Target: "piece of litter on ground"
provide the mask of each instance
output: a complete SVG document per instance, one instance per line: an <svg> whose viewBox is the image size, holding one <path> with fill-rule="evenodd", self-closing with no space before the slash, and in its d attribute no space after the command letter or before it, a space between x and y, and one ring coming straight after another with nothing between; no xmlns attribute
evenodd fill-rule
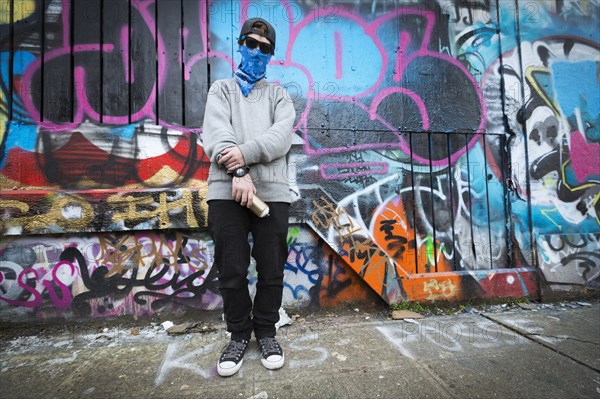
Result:
<svg viewBox="0 0 600 399"><path fill-rule="evenodd" d="M162 323L161 322L161 327L162 326L164 330L168 330L170 328L174 326L174 323L170 321L166 321Z"/></svg>
<svg viewBox="0 0 600 399"><path fill-rule="evenodd" d="M357 308L354 309L355 312L359 312L359 309Z"/></svg>
<svg viewBox="0 0 600 399"><path fill-rule="evenodd" d="M383 375L379 375L378 378L380 379L384 379L384 376Z"/></svg>
<svg viewBox="0 0 600 399"><path fill-rule="evenodd" d="M538 308L538 306L534 304L530 303L520 303L516 305L518 306L518 307L525 310L537 310Z"/></svg>
<svg viewBox="0 0 600 399"><path fill-rule="evenodd" d="M218 330L213 327L206 326L206 325L202 326L200 322L189 322L185 323L179 324L171 326L167 330L167 335L179 335L195 333L205 333L214 332Z"/></svg>
<svg viewBox="0 0 600 399"><path fill-rule="evenodd" d="M279 321L275 324L275 328L278 329L282 326L286 325L290 325L294 322L293 321L287 314L283 307L280 307L279 312Z"/></svg>
<svg viewBox="0 0 600 399"><path fill-rule="evenodd" d="M396 310L392 312L392 319L396 320L407 319L407 318L414 319L419 319L424 317L424 316L418 313L406 310Z"/></svg>
<svg viewBox="0 0 600 399"><path fill-rule="evenodd" d="M180 387L180 391L182 391L188 389L189 389L189 385L185 384L184 384Z"/></svg>
<svg viewBox="0 0 600 399"><path fill-rule="evenodd" d="M178 324L170 326L171 327L165 328L170 336L171 335L177 335L182 334L188 329L189 325L189 323L181 323L183 324Z"/></svg>
<svg viewBox="0 0 600 399"><path fill-rule="evenodd" d="M371 318L368 316L364 318L366 319L364 320L368 320Z"/></svg>
<svg viewBox="0 0 600 399"><path fill-rule="evenodd" d="M403 319L403 321L408 322L414 324L420 324L415 320L410 318L407 318Z"/></svg>

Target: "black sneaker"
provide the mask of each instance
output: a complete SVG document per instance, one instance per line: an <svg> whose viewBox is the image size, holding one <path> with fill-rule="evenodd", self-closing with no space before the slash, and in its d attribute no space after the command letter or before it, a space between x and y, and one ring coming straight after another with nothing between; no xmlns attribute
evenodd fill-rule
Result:
<svg viewBox="0 0 600 399"><path fill-rule="evenodd" d="M264 367L271 370L281 368L284 363L284 353L281 347L277 341L274 337L265 337L258 340L258 344L261 352L261 361Z"/></svg>
<svg viewBox="0 0 600 399"><path fill-rule="evenodd" d="M231 340L227 346L222 351L217 367L217 371L220 376L230 376L236 373L240 368L243 362L243 357L249 343L249 340L241 340L237 341Z"/></svg>

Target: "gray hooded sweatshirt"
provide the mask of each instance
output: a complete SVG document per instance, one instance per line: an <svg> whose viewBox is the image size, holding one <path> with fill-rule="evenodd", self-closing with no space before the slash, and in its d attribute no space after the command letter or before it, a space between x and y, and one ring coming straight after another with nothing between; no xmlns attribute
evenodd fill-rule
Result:
<svg viewBox="0 0 600 399"><path fill-rule="evenodd" d="M235 79L216 80L211 86L207 97L202 136L204 150L211 162L208 180L208 201L216 199L232 200L232 178L227 175L225 168L219 168L215 158L225 149L236 145L240 148L256 188L256 195L265 201L282 202L291 202L286 154L290 151L293 135L293 126L296 114L291 98L285 89L278 84L268 82L263 79L256 83L247 97L244 97Z"/></svg>

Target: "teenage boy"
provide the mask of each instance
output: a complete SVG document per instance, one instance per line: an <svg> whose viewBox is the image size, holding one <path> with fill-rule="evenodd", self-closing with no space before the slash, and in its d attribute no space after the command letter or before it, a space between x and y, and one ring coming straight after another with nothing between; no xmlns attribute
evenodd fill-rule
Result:
<svg viewBox="0 0 600 399"><path fill-rule="evenodd" d="M282 300L284 267L288 255L287 239L290 196L287 174L286 155L290 149L293 135L292 130L296 114L290 97L283 86L265 81L266 68L275 49L276 37L273 25L261 18L253 18L244 22L238 39L239 51L242 57L233 78L215 81L208 93L202 134L204 149L211 162L208 183L208 227L215 245L214 265L218 271L220 292L222 296L227 330L231 332L231 340L221 353L217 367L220 376L234 375L242 365L243 357L253 332L260 347L262 364L269 369L281 368L284 363L284 352L275 338L276 332L275 325L278 320ZM249 294L247 275L251 255L256 261L258 280L253 304ZM260 219L249 210L256 193L270 207L270 216ZM252 232L253 246L251 252L247 234Z"/></svg>

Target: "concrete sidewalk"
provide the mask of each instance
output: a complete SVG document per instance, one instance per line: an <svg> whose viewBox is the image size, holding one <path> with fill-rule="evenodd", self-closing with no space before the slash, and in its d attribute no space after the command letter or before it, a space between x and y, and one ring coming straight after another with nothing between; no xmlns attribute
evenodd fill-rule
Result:
<svg viewBox="0 0 600 399"><path fill-rule="evenodd" d="M565 307L560 310L542 309L534 311L519 308L496 313L477 313L452 316L434 316L410 322L389 320L383 315L348 314L337 317L307 317L279 330L280 341L286 352L286 366L278 371L267 371L260 363L257 345L252 342L240 372L233 377L223 378L216 375L216 359L228 339L220 322L216 332L168 336L159 326L140 328L112 327L99 332L77 333L66 331L43 337L38 335L7 338L0 343L0 390L2 398L382 398L574 398L600 398L600 304L593 302L577 309Z"/></svg>

